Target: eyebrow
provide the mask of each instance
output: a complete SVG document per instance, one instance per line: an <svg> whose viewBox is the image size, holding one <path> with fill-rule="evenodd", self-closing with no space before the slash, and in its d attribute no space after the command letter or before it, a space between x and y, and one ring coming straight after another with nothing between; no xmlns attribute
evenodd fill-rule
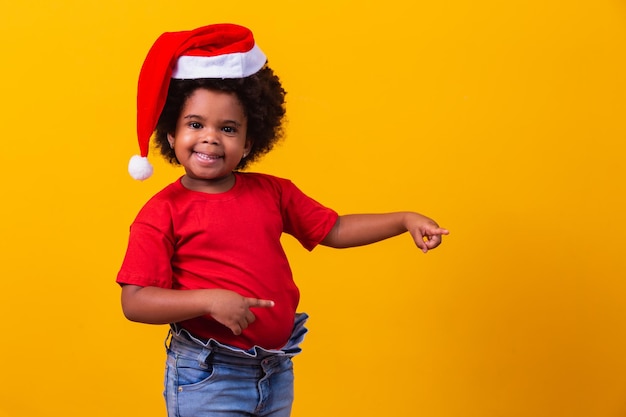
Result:
<svg viewBox="0 0 626 417"><path fill-rule="evenodd" d="M191 114L183 116L183 119L197 119L204 120L204 117L203 117L199 115Z"/></svg>

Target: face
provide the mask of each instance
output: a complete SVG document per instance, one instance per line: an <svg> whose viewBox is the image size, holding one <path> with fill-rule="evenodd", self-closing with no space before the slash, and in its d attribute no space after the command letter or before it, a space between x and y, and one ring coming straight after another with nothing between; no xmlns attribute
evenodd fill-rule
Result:
<svg viewBox="0 0 626 417"><path fill-rule="evenodd" d="M245 155L250 151L252 143L247 138L247 120L242 106L235 94L209 90L201 88L192 93L185 103L178 119L175 132L167 137L179 161L186 171L182 182L187 188L209 192L222 192L231 188L234 183L233 171Z"/></svg>

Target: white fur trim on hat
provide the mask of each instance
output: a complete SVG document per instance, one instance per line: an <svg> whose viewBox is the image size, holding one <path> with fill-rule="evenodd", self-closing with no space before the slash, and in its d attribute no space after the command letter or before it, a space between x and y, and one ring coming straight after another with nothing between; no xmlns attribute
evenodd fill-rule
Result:
<svg viewBox="0 0 626 417"><path fill-rule="evenodd" d="M246 52L239 52L213 56L182 56L178 58L177 64L172 74L172 78L177 79L220 78L241 78L249 76L259 71L266 64L266 56L256 44L253 48Z"/></svg>

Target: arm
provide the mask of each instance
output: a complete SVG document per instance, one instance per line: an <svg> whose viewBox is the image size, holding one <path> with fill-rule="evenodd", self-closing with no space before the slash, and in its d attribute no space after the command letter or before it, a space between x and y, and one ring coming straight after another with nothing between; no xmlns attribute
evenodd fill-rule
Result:
<svg viewBox="0 0 626 417"><path fill-rule="evenodd" d="M327 246L335 248L345 248L365 245L377 242L406 232L410 232L417 246L425 253L429 250L435 248L441 243L442 235L448 235L448 230L439 227L435 221L418 213L410 212L398 212L382 214L356 214L340 216L334 226L321 244Z"/></svg>
<svg viewBox="0 0 626 417"><path fill-rule="evenodd" d="M152 324L164 324L177 322L205 315L210 315L216 320L230 329L237 336L254 321L255 317L249 308L260 307L270 307L274 305L273 301L244 297L232 291L219 289L178 290L155 287L143 287L135 285L123 285L121 298L123 311L128 320Z"/></svg>

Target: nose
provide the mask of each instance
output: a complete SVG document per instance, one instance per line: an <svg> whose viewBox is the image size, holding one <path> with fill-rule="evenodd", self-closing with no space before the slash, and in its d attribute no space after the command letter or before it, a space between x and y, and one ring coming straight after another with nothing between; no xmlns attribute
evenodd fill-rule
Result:
<svg viewBox="0 0 626 417"><path fill-rule="evenodd" d="M215 144L219 144L219 133L220 132L215 129L207 129L206 133L202 138L202 142L204 143Z"/></svg>

